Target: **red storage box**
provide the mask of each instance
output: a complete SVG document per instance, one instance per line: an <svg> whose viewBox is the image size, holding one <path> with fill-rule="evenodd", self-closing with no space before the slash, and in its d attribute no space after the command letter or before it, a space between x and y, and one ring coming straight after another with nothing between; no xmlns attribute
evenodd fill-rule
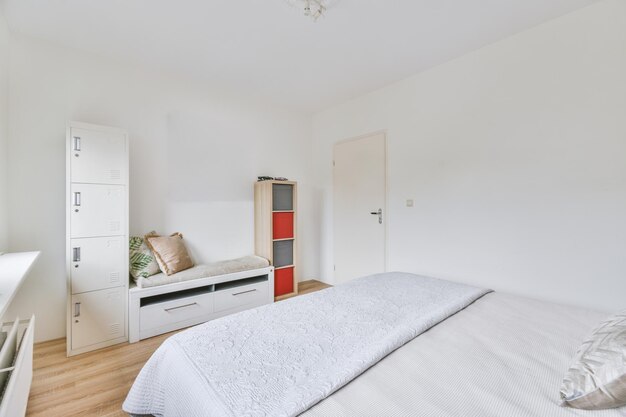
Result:
<svg viewBox="0 0 626 417"><path fill-rule="evenodd" d="M286 268L275 270L274 279L275 297L276 297L291 293L294 291L294 267L289 267L291 268Z"/></svg>
<svg viewBox="0 0 626 417"><path fill-rule="evenodd" d="M294 212L273 212L273 239L289 239L294 237Z"/></svg>

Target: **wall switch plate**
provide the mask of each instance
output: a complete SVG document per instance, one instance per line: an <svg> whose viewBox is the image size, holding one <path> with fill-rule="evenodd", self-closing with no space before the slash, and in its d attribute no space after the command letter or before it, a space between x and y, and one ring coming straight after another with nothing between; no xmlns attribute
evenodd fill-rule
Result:
<svg viewBox="0 0 626 417"><path fill-rule="evenodd" d="M407 199L406 202L406 207L413 207L414 205L414 200L412 199Z"/></svg>

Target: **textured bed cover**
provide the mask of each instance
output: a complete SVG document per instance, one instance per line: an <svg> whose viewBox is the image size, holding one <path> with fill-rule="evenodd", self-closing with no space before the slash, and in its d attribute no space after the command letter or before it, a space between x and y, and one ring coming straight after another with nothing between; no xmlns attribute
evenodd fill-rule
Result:
<svg viewBox="0 0 626 417"><path fill-rule="evenodd" d="M326 290L246 311L209 322L173 336L163 343L140 372L124 404L124 410L131 413L173 417L234 416L294 416L306 410L349 382L390 353L434 325L461 310L485 294L487 290L437 279L401 273L388 273L361 278Z"/></svg>
<svg viewBox="0 0 626 417"><path fill-rule="evenodd" d="M582 411L560 406L559 390L562 379L578 346L606 314L498 293L490 293L394 351L348 384L300 415L308 417L348 416L353 417L405 416L428 417L613 417L626 416L626 410ZM203 403L206 398L202 376L190 365L170 364L186 383L174 385L172 395Z"/></svg>
<svg viewBox="0 0 626 417"><path fill-rule="evenodd" d="M559 389L565 372L581 342L607 314L497 293L486 295L462 311L434 327L392 353L352 382L301 415L307 417L350 416L480 417L611 417L626 416L626 408L600 411L583 411L560 406Z"/></svg>

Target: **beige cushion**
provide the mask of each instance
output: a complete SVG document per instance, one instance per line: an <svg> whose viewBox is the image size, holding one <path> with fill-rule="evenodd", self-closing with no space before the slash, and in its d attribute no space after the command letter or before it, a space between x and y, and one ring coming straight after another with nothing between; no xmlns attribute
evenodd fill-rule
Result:
<svg viewBox="0 0 626 417"><path fill-rule="evenodd" d="M176 273L193 267L193 263L184 244L182 234L175 233L168 237L152 234L145 235L145 241L148 246L153 252L161 271L167 275L171 275Z"/></svg>
<svg viewBox="0 0 626 417"><path fill-rule="evenodd" d="M561 390L561 397L566 405L581 409L594 410L626 406L626 311L611 317L600 325L578 350L574 363L566 374Z"/></svg>

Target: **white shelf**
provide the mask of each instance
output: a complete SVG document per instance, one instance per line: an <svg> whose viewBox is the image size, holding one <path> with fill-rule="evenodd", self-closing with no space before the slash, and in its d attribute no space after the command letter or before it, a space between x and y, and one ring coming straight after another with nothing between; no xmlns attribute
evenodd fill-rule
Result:
<svg viewBox="0 0 626 417"><path fill-rule="evenodd" d="M39 256L41 252L23 252L19 253L7 253L0 255L0 319L4 316L9 306L27 274L36 260Z"/></svg>

